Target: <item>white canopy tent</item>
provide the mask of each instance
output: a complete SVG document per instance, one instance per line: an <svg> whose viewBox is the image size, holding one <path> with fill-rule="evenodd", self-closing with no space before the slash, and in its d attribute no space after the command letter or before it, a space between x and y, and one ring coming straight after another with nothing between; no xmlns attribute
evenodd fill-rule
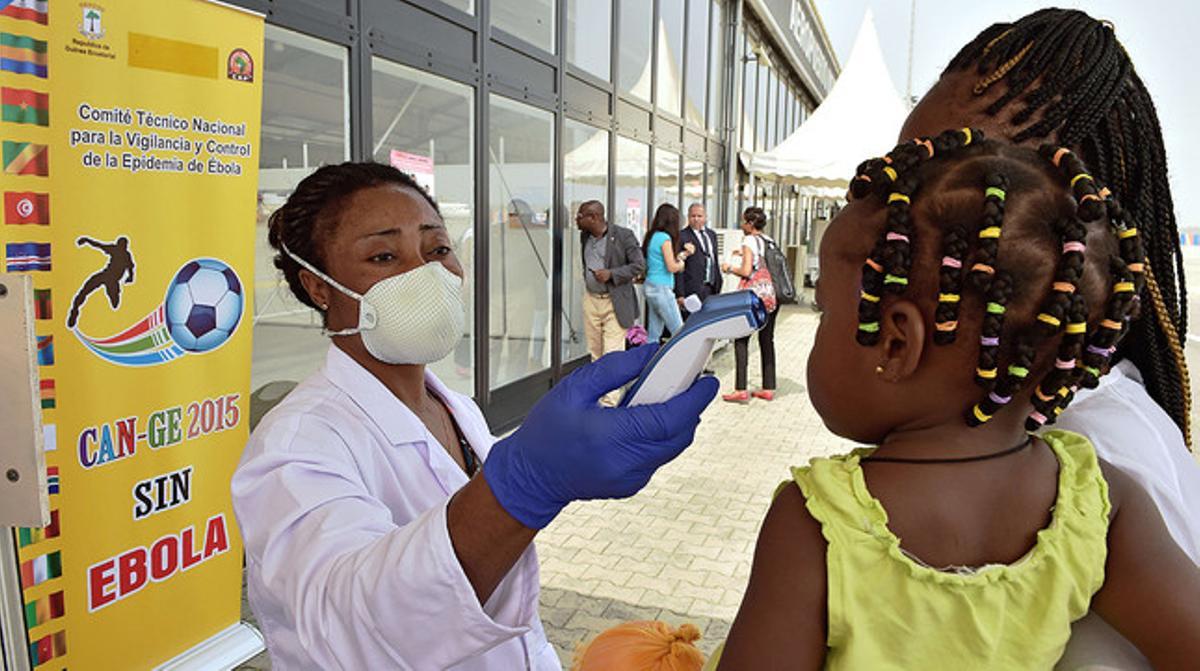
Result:
<svg viewBox="0 0 1200 671"><path fill-rule="evenodd" d="M872 11L868 8L849 58L829 94L808 120L770 152L740 152L740 159L750 173L783 182L799 184L803 193L820 196L841 197L845 191L857 165L867 158L881 156L897 144L897 137L908 110L892 81L880 48Z"/></svg>

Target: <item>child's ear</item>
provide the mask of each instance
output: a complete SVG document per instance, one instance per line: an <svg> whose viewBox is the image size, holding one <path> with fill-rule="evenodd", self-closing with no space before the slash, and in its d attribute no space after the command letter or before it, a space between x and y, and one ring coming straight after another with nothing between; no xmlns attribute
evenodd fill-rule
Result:
<svg viewBox="0 0 1200 671"><path fill-rule="evenodd" d="M916 304L909 300L899 300L888 306L881 316L881 338L878 346L884 357L880 372L882 379L892 382L897 382L910 376L917 368L921 359L926 341L926 327L923 314Z"/></svg>

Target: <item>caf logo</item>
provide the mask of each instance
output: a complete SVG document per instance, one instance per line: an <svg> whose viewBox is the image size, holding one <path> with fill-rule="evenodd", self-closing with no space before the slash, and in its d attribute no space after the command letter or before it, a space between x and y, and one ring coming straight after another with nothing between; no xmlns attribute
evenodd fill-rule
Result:
<svg viewBox="0 0 1200 671"><path fill-rule="evenodd" d="M254 65L253 60L249 53L243 49L239 48L233 50L229 55L227 62L227 74L228 78L236 81L249 82L253 82L254 76Z"/></svg>

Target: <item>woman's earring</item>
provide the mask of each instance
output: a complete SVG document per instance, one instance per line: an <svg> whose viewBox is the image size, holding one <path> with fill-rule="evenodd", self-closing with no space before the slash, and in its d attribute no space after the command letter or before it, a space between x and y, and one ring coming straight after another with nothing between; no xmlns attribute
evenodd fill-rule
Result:
<svg viewBox="0 0 1200 671"><path fill-rule="evenodd" d="M885 371L885 369L884 364L880 364L875 367L875 373L878 375L882 375Z"/></svg>

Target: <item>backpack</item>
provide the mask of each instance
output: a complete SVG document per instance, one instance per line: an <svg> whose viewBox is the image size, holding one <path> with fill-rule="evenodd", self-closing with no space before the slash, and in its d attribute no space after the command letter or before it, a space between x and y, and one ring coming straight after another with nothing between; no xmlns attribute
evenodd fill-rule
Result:
<svg viewBox="0 0 1200 671"><path fill-rule="evenodd" d="M750 290L763 302L765 309L769 312L773 312L779 307L775 288L769 268L765 261L765 256L760 252L755 255L757 261L754 265L750 277L742 278L739 283L739 290ZM763 245L756 242L755 247L759 250L763 249ZM762 236L757 236L753 239L758 240Z"/></svg>
<svg viewBox="0 0 1200 671"><path fill-rule="evenodd" d="M792 278L788 268L787 258L774 240L765 236L760 236L765 244L765 250L763 256L766 266L770 273L777 301L781 304L795 304L797 300L797 292Z"/></svg>

